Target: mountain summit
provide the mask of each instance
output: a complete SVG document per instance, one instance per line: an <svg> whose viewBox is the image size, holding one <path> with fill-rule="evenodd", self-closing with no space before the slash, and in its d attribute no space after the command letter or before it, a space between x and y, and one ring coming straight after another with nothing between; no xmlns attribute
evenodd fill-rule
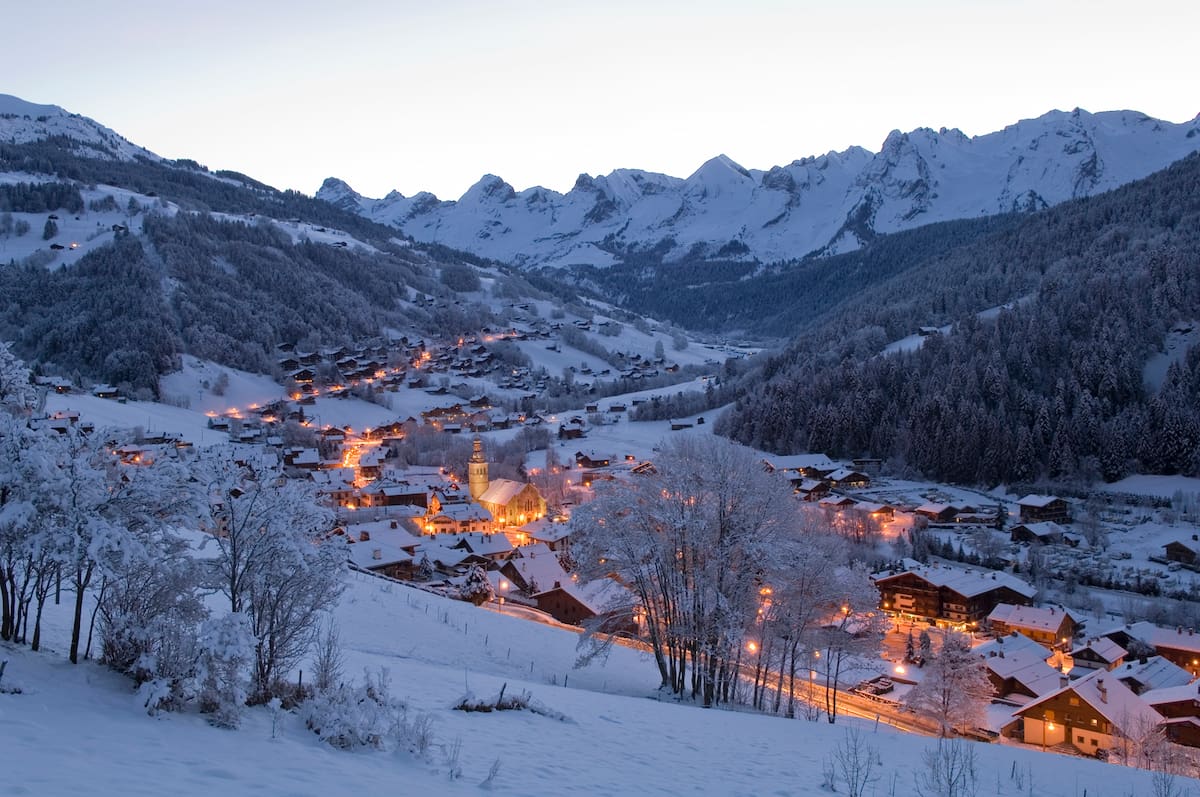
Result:
<svg viewBox="0 0 1200 797"><path fill-rule="evenodd" d="M672 258L734 252L768 263L817 252L829 254L855 250L876 236L941 221L1041 209L1070 199L1107 191L1158 170L1200 148L1200 117L1178 125L1131 111L1091 113L1078 109L1069 112L1053 111L986 135L969 137L956 129L892 131L875 154L857 146L763 170L746 169L724 154L707 161L686 179L624 168L602 177L581 176L565 195L539 186L518 192L497 176L487 175L457 201L442 201L425 192L409 199L395 192L383 199L362 198L341 180L328 179L316 196L396 227L420 241L440 243L499 260L530 266L607 265L620 261L626 253L666 245Z"/></svg>

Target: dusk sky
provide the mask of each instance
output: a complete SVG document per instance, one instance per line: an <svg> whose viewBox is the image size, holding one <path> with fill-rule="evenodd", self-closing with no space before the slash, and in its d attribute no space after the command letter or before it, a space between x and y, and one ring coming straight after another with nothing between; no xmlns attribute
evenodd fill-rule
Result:
<svg viewBox="0 0 1200 797"><path fill-rule="evenodd" d="M1052 109L1135 110L1179 123L1200 112L1195 55L1200 3L1016 0L989 2L850 0L842 2L472 2L231 2L23 2L5 13L7 71L0 91L89 116L163 156L193 158L212 168L235 169L279 187L313 193L327 176L339 176L368 197L425 190L456 199L484 173L498 174L519 190L537 184L565 192L581 171L599 175L623 166L686 176L715 154L725 153L746 167L764 168L855 144L876 151L890 130L948 126L979 135Z"/></svg>

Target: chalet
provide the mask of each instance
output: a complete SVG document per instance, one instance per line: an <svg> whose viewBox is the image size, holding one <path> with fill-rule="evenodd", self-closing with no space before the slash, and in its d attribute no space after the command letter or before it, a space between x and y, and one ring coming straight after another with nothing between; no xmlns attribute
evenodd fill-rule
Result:
<svg viewBox="0 0 1200 797"><path fill-rule="evenodd" d="M871 457L852 458L852 466L857 470L867 474L878 474L882 468L882 459Z"/></svg>
<svg viewBox="0 0 1200 797"><path fill-rule="evenodd" d="M840 511L854 506L857 504L856 500L847 496L837 495L830 494L818 501L819 506L836 511Z"/></svg>
<svg viewBox="0 0 1200 797"><path fill-rule="evenodd" d="M1069 672L1073 678L1082 676L1089 670L1100 669L1111 670L1123 663L1127 650L1113 640L1106 637L1097 637L1088 640L1083 644L1076 647L1070 652L1075 667Z"/></svg>
<svg viewBox="0 0 1200 797"><path fill-rule="evenodd" d="M581 468L588 469L607 467L610 465L610 458L601 456L593 450L586 453L579 451L576 452L575 457L576 465Z"/></svg>
<svg viewBox="0 0 1200 797"><path fill-rule="evenodd" d="M1179 686L1158 688L1141 693L1141 697L1162 716L1166 718L1188 717L1195 718L1200 717L1200 682Z"/></svg>
<svg viewBox="0 0 1200 797"><path fill-rule="evenodd" d="M119 392L116 387L106 384L99 384L94 387L92 391L92 395L98 398L111 399L117 399Z"/></svg>
<svg viewBox="0 0 1200 797"><path fill-rule="evenodd" d="M298 358L291 356L278 359L278 365L281 370L286 373L295 372L301 368L301 364Z"/></svg>
<svg viewBox="0 0 1200 797"><path fill-rule="evenodd" d="M1000 603L1029 604L1036 593L1036 589L1012 575L995 571L967 569L943 565L925 566L909 561L907 570L874 575L873 579L881 595L881 608L887 611L923 618L946 624L973 626L982 622Z"/></svg>
<svg viewBox="0 0 1200 797"><path fill-rule="evenodd" d="M824 454L797 454L799 455L774 456L763 460L764 468L770 472L790 472L797 473L805 477L821 479L840 468Z"/></svg>
<svg viewBox="0 0 1200 797"><path fill-rule="evenodd" d="M996 696L1014 702L1024 703L1029 698L1039 698L1061 688L1064 676L1047 663L1047 650L1029 638L1015 632L984 643L973 650L982 657L988 670L988 676Z"/></svg>
<svg viewBox="0 0 1200 797"><path fill-rule="evenodd" d="M859 471L843 468L839 468L831 473L826 477L833 487L840 488L864 488L870 486L870 477L866 474Z"/></svg>
<svg viewBox="0 0 1200 797"><path fill-rule="evenodd" d="M956 507L948 504L936 503L927 503L917 507L914 511L915 515L924 517L931 523L950 523L958 512Z"/></svg>
<svg viewBox="0 0 1200 797"><path fill-rule="evenodd" d="M1165 544L1165 558L1173 562L1179 562L1190 567L1200 566L1200 535L1193 534L1190 541L1178 540Z"/></svg>
<svg viewBox="0 0 1200 797"><path fill-rule="evenodd" d="M427 509L429 493L426 489L404 482L395 482L377 481L361 489L360 495L363 505L370 507L384 507L407 506L416 507L423 509Z"/></svg>
<svg viewBox="0 0 1200 797"><path fill-rule="evenodd" d="M520 548L506 561L500 566L500 572L520 591L531 596L554 584L569 581L570 577L563 568L556 554L545 545L535 544Z"/></svg>
<svg viewBox="0 0 1200 797"><path fill-rule="evenodd" d="M671 431L679 431L691 428L693 428L693 423L684 421L677 421L673 420L669 422Z"/></svg>
<svg viewBox="0 0 1200 797"><path fill-rule="evenodd" d="M997 636L1005 636L1015 631L1048 648L1063 648L1071 642L1081 625L1068 611L1061 607L1036 607L1003 603L997 605L988 616L987 621L993 633Z"/></svg>
<svg viewBox="0 0 1200 797"><path fill-rule="evenodd" d="M64 245L56 243L51 243L49 249L56 251L60 251L66 248Z"/></svg>
<svg viewBox="0 0 1200 797"><path fill-rule="evenodd" d="M315 373L309 368L303 367L287 373L287 378L298 385L311 384L315 378Z"/></svg>
<svg viewBox="0 0 1200 797"><path fill-rule="evenodd" d="M1020 514L1020 522L1025 523L1047 521L1059 523L1069 523L1071 519L1069 506L1065 500L1056 496L1031 494L1021 498L1018 502Z"/></svg>
<svg viewBox="0 0 1200 797"><path fill-rule="evenodd" d="M415 567L413 554L386 542L356 541L350 538L350 551L349 560L353 567L363 570L380 573L393 578L404 580L413 580Z"/></svg>
<svg viewBox="0 0 1200 797"><path fill-rule="evenodd" d="M1087 755L1096 755L1113 747L1119 737L1135 738L1161 724L1162 717L1125 685L1105 671L1099 670L1038 699L1015 712L1018 722L1014 733L1026 743L1049 747L1066 744Z"/></svg>
<svg viewBox="0 0 1200 797"><path fill-rule="evenodd" d="M1193 678L1189 672L1160 656L1155 656L1135 661L1127 661L1122 665L1112 670L1111 674L1126 685L1136 694L1140 695L1149 690L1183 686L1192 682Z"/></svg>
<svg viewBox="0 0 1200 797"><path fill-rule="evenodd" d="M583 422L569 422L559 426L557 434L559 440L582 439L585 435L585 428Z"/></svg>
<svg viewBox="0 0 1200 797"><path fill-rule="evenodd" d="M449 547L462 549L483 557L493 562L500 562L506 560L512 553L514 549L508 538L503 534L481 533L470 533L458 536L458 541Z"/></svg>
<svg viewBox="0 0 1200 797"><path fill-rule="evenodd" d="M880 522L889 522L894 520L895 509L890 505L871 502L859 502L854 507L855 511L862 513Z"/></svg>
<svg viewBox="0 0 1200 797"><path fill-rule="evenodd" d="M1194 629L1185 629L1181 626L1170 628L1159 626L1143 621L1119 627L1103 634L1129 651L1132 645L1140 644L1188 671L1194 676L1200 675L1200 636L1196 635Z"/></svg>
<svg viewBox="0 0 1200 797"><path fill-rule="evenodd" d="M823 480L804 478L793 479L794 492L799 495L806 501L818 501L829 494L830 490L829 484Z"/></svg>
<svg viewBox="0 0 1200 797"><path fill-rule="evenodd" d="M560 622L577 625L597 617L604 617L599 629L606 633L636 633L637 627L633 620L632 601L628 591L611 579L604 578L584 584L579 584L569 579L554 582L552 587L532 595L538 609L549 614Z"/></svg>
<svg viewBox="0 0 1200 797"><path fill-rule="evenodd" d="M1064 542L1066 529L1053 521L1020 523L1011 529L1010 538L1012 542L1036 544L1060 544Z"/></svg>
<svg viewBox="0 0 1200 797"><path fill-rule="evenodd" d="M479 505L471 503L450 504L430 505L423 520L425 532L433 535L442 534L459 534L473 532L490 532L493 524L491 514Z"/></svg>
<svg viewBox="0 0 1200 797"><path fill-rule="evenodd" d="M570 553L571 526L567 523L556 522L552 523L544 520L527 527L528 538L535 543L543 544L557 555L566 556Z"/></svg>

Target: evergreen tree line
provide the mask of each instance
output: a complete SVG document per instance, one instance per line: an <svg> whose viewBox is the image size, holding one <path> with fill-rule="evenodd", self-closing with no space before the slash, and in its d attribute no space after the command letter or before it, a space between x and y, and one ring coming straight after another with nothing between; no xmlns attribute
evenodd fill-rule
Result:
<svg viewBox="0 0 1200 797"><path fill-rule="evenodd" d="M84 205L78 186L68 183L55 182L41 183L22 183L0 184L0 212L12 212L39 213L61 209L73 213L82 212Z"/></svg>
<svg viewBox="0 0 1200 797"><path fill-rule="evenodd" d="M760 383L745 391L719 430L745 443L773 451L822 450L838 456L872 455L887 458L898 471L910 469L940 480L988 484L1045 477L1114 480L1132 471L1196 474L1200 469L1200 350L1172 365L1157 390L1146 389L1142 369L1174 326L1197 321L1200 307L1200 199L1192 188L1200 175L1200 157L1193 156L1146 180L1111 193L1044 211L1011 230L932 260L884 283L764 364ZM922 324L954 322L950 334L930 336L916 351L880 356L882 347ZM1009 306L985 321L977 313L1004 301Z"/></svg>

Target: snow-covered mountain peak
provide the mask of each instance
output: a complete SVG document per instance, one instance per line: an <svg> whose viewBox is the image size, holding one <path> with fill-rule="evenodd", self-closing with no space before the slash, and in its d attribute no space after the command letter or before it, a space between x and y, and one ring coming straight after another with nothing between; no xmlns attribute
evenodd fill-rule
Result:
<svg viewBox="0 0 1200 797"><path fill-rule="evenodd" d="M538 187L519 193L494 174L485 176L458 201L442 202L429 195L379 200L359 199L360 212L378 221L393 224L418 240L442 243L499 260L528 265L611 264L622 249L649 249L673 240L670 258L697 251L720 252L736 240L738 255L767 262L797 258L816 251L832 253L856 248L875 236L934 222L1005 212L1037 210L1076 197L1109 190L1146 175L1200 149L1200 115L1183 125L1160 121L1132 110L1092 113L1078 107L1070 111L1054 110L995 132L969 137L957 128L893 130L875 153L856 145L763 170L747 169L723 154L708 160L685 179L636 169L617 169L604 176L580 175L566 195ZM324 187L318 196L340 196Z"/></svg>
<svg viewBox="0 0 1200 797"><path fill-rule="evenodd" d="M516 193L512 186L496 175L487 174L469 188L460 200L461 204L501 204L509 201L515 197Z"/></svg>
<svg viewBox="0 0 1200 797"><path fill-rule="evenodd" d="M80 143L79 153L86 156L129 160L140 158L160 160L159 156L130 142L112 130L86 117L68 112L59 106L32 103L11 95L0 94L0 140L16 144L32 143L54 137L64 137Z"/></svg>
<svg viewBox="0 0 1200 797"><path fill-rule="evenodd" d="M316 193L316 197L340 208L356 212L361 212L363 207L363 197L353 190L349 184L339 178L329 177L322 184Z"/></svg>

